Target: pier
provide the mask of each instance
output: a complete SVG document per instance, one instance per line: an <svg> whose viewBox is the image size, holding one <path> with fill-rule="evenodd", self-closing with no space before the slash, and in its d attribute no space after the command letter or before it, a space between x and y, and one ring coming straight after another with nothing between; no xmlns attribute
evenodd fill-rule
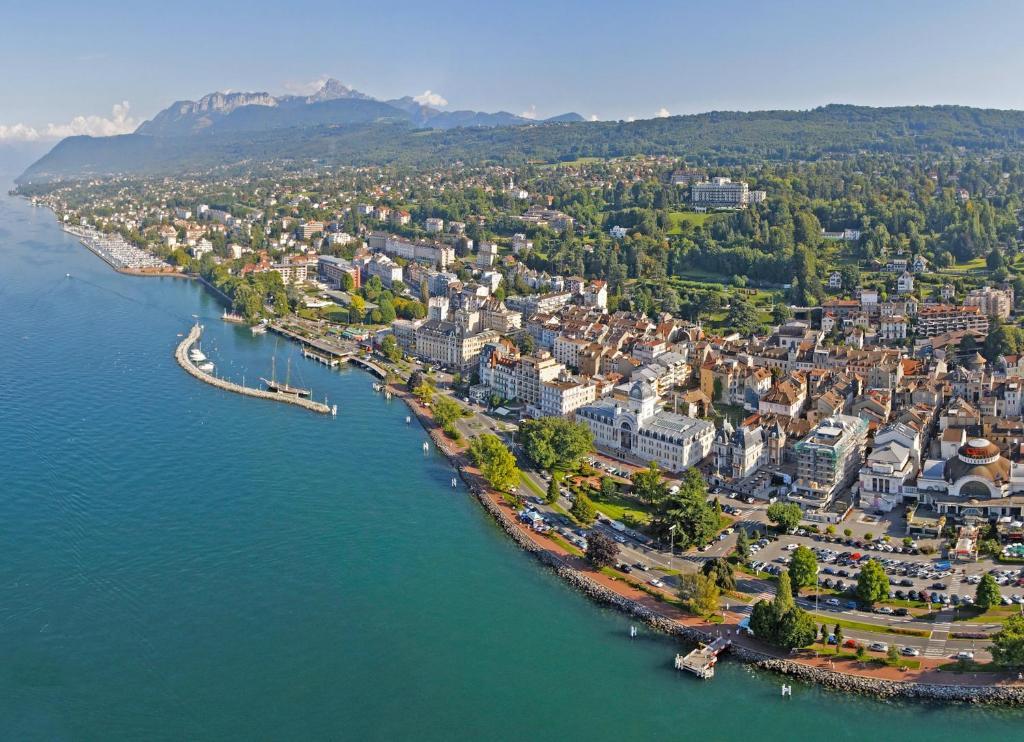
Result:
<svg viewBox="0 0 1024 742"><path fill-rule="evenodd" d="M199 369L188 357L188 352L201 336L202 330L201 326L197 323L192 328L188 334L176 348L175 357L181 367L193 376L202 381L218 388L247 396L292 404L320 414L336 414L337 407L318 402L291 394L276 393L244 386L218 378Z"/></svg>
<svg viewBox="0 0 1024 742"><path fill-rule="evenodd" d="M302 347L304 356L333 367L345 362L354 364L382 379L387 379L387 370L372 360L361 355L357 347L353 344L340 345L323 339L311 338L287 328L281 322L271 322L267 326L271 331L300 343Z"/></svg>
<svg viewBox="0 0 1024 742"><path fill-rule="evenodd" d="M676 655L674 666L678 670L684 670L692 673L702 679L711 679L714 675L714 671L719 655L731 645L731 640L719 636L709 644L703 644L686 655Z"/></svg>
<svg viewBox="0 0 1024 742"><path fill-rule="evenodd" d="M339 359L318 353L312 350L308 346L303 346L302 351L304 357L316 361L332 368L336 368L340 363Z"/></svg>

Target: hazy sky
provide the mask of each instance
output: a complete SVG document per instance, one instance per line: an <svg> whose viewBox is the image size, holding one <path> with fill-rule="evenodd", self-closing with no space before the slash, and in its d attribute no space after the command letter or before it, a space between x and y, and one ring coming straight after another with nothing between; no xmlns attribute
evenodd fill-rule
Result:
<svg viewBox="0 0 1024 742"><path fill-rule="evenodd" d="M520 0L503 2L440 0L237 2L179 0L167 3L107 0L8 1L0 7L0 140L60 137L72 133L111 134L129 130L176 99L194 99L214 90L261 90L280 94L329 75L379 98L429 94L452 108L533 112L542 117L572 111L606 120L722 109L808 108L831 102L879 105L951 103L998 108L1024 108L1024 54L1020 53L1024 1L866 0L745 2Z"/></svg>

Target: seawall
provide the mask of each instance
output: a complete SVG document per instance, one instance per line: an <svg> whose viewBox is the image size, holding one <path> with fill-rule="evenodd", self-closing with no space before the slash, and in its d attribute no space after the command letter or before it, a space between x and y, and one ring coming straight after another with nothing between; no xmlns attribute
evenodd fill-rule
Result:
<svg viewBox="0 0 1024 742"><path fill-rule="evenodd" d="M803 663L777 657L734 643L726 655L759 669L769 671L834 690L886 699L898 699L1012 706L1024 706L1024 685L977 685L925 683L882 679L811 666ZM523 531L460 466L459 475L477 500L505 533L520 547L532 555L569 585L595 602L614 608L642 622L655 631L690 642L709 642L716 636L707 631L672 620L608 588L568 565L555 554L538 546ZM429 422L403 393L399 393L424 428L430 434ZM442 446L437 446L455 464L463 463L459 456Z"/></svg>
<svg viewBox="0 0 1024 742"><path fill-rule="evenodd" d="M180 366L194 377L204 382L221 389L246 396L291 404L322 414L333 414L337 408L329 405L289 394L276 393L244 386L218 378L197 368L188 357L188 351L201 335L201 325L195 324L188 334L176 348L175 357Z"/></svg>

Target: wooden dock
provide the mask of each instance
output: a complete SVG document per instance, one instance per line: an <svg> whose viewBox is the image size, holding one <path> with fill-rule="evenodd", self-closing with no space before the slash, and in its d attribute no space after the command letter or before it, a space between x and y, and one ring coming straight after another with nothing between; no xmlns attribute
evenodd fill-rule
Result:
<svg viewBox="0 0 1024 742"><path fill-rule="evenodd" d="M709 679L713 677L719 655L731 646L731 640L724 637L718 637L709 644L702 644L686 655L676 655L674 665L676 670L684 670L692 673L702 679Z"/></svg>
<svg viewBox="0 0 1024 742"><path fill-rule="evenodd" d="M203 329L197 322L188 334L176 348L175 357L181 367L188 373L204 382L221 389L247 396L292 404L317 413L336 415L338 406L333 406L290 394L277 393L248 387L224 380L201 370L189 359L188 353L191 348L200 338Z"/></svg>

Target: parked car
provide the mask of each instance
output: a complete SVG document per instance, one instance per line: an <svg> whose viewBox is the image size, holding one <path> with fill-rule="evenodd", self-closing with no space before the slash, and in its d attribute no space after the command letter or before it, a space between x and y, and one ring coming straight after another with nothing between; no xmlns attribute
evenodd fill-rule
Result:
<svg viewBox="0 0 1024 742"><path fill-rule="evenodd" d="M962 650L955 655L955 659L959 660L968 661L974 660L974 652L967 650Z"/></svg>
<svg viewBox="0 0 1024 742"><path fill-rule="evenodd" d="M901 647L900 653L904 656L912 657L916 657L920 655L920 651L913 647L907 646Z"/></svg>
<svg viewBox="0 0 1024 742"><path fill-rule="evenodd" d="M910 614L909 609L901 607L894 610L894 616L909 616Z"/></svg>
<svg viewBox="0 0 1024 742"><path fill-rule="evenodd" d="M850 648L854 649L858 646L858 642L853 639L848 639L841 645L845 648Z"/></svg>
<svg viewBox="0 0 1024 742"><path fill-rule="evenodd" d="M869 645L869 649L873 651L884 652L888 652L888 644L881 642L874 642Z"/></svg>

